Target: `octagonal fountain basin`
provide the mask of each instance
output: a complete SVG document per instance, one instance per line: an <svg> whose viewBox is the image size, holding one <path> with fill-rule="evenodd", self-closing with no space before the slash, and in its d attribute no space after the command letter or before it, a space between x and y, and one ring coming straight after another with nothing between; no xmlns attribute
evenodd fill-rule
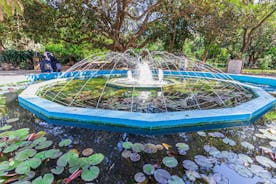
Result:
<svg viewBox="0 0 276 184"><path fill-rule="evenodd" d="M261 116L272 108L276 102L275 98L260 88L237 82L227 75L199 61L195 61L168 53L152 52L143 57L131 51L123 53L110 53L94 56L78 63L58 78L30 85L19 96L20 105L33 112L46 121L51 123L94 128L151 134L152 133L166 133L170 132L220 128L234 126L247 125Z"/></svg>

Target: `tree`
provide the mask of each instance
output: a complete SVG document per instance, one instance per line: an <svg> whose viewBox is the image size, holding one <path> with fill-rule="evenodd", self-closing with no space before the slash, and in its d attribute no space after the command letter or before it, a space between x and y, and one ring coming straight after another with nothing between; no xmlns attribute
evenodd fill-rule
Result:
<svg viewBox="0 0 276 184"><path fill-rule="evenodd" d="M5 19L9 19L12 16L21 14L23 12L24 8L20 0L1 0L0 3L0 30L1 34L0 39L0 54L4 49L3 39L5 36L5 34L3 34L8 32L6 31L4 30L8 28L6 27L8 26L4 25L8 20L5 21Z"/></svg>
<svg viewBox="0 0 276 184"><path fill-rule="evenodd" d="M269 0L268 2L260 2L256 4L252 3L253 2L248 2L241 5L242 6L244 11L242 15L244 16L240 16L240 20L242 32L242 42L239 55L238 57L241 58L244 53L251 44L254 38L254 34L256 36L255 32L267 21L273 16L276 10L276 5L275 3L271 4Z"/></svg>
<svg viewBox="0 0 276 184"><path fill-rule="evenodd" d="M154 1L150 0L145 1L141 0L131 1L133 0L110 0L104 1L100 0L90 1L86 0L82 1L77 0L57 1L50 1L46 4L39 1L34 0L33 3L26 3L29 9L35 10L38 7L43 9L43 11L37 12L35 16L29 13L35 11L25 11L25 17L27 21L27 29L29 33L34 33L37 37L42 27L47 33L52 32L51 37L75 44L86 43L91 43L98 47L103 47L115 51L124 51L129 48L141 48L159 37L156 33L160 30L150 29L161 20L170 15L167 10L175 4L159 0ZM36 22L45 23L45 25L37 25ZM48 25L50 21L53 25ZM48 16L48 20L44 19Z"/></svg>

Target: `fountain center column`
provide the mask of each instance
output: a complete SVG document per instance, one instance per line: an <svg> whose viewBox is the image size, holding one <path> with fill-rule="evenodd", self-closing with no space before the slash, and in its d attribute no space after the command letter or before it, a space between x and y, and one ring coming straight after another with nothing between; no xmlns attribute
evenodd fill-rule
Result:
<svg viewBox="0 0 276 184"><path fill-rule="evenodd" d="M137 82L140 84L154 84L155 80L154 82L152 72L150 68L150 67L147 62L142 62L137 65L137 74L138 74L137 78Z"/></svg>

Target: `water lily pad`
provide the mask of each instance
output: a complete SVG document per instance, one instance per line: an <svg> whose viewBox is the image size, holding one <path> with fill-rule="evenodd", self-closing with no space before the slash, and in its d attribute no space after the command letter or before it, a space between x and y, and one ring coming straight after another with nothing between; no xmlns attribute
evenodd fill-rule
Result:
<svg viewBox="0 0 276 184"><path fill-rule="evenodd" d="M206 137L206 133L202 131L198 131L197 134L203 137Z"/></svg>
<svg viewBox="0 0 276 184"><path fill-rule="evenodd" d="M190 148L188 144L184 143L177 143L176 146L180 155L185 155L186 153Z"/></svg>
<svg viewBox="0 0 276 184"><path fill-rule="evenodd" d="M240 159L244 162L243 163L248 165L249 163L252 164L253 162L253 160L248 156L244 154L238 154L239 158Z"/></svg>
<svg viewBox="0 0 276 184"><path fill-rule="evenodd" d="M134 162L135 162L139 161L141 157L140 156L138 153L134 152L135 153L131 153L130 156L130 160Z"/></svg>
<svg viewBox="0 0 276 184"><path fill-rule="evenodd" d="M273 141L269 142L270 146L274 148L276 148L276 141Z"/></svg>
<svg viewBox="0 0 276 184"><path fill-rule="evenodd" d="M87 148L83 150L82 153L83 156L89 156L93 154L94 150L91 148Z"/></svg>
<svg viewBox="0 0 276 184"><path fill-rule="evenodd" d="M139 143L136 143L132 145L132 149L133 151L138 153L144 151L145 147L143 144Z"/></svg>
<svg viewBox="0 0 276 184"><path fill-rule="evenodd" d="M38 150L44 149L50 147L53 143L53 142L49 140L47 141L41 142L34 148Z"/></svg>
<svg viewBox="0 0 276 184"><path fill-rule="evenodd" d="M85 182L89 182L95 180L99 175L100 171L98 167L97 166L93 166L88 169L83 170L81 176L82 180L87 181Z"/></svg>
<svg viewBox="0 0 276 184"><path fill-rule="evenodd" d="M6 125L2 127L1 126L0 131L3 131L11 129L13 127L10 125Z"/></svg>
<svg viewBox="0 0 276 184"><path fill-rule="evenodd" d="M12 118L5 121L8 123L13 123L19 121L19 118Z"/></svg>
<svg viewBox="0 0 276 184"><path fill-rule="evenodd" d="M211 161L206 157L202 155L196 155L195 158L195 162L200 166L204 168L209 168L213 167L213 165Z"/></svg>
<svg viewBox="0 0 276 184"><path fill-rule="evenodd" d="M7 147L3 150L3 153L8 153L12 152L16 150L20 147L21 142L16 142L18 143L14 143Z"/></svg>
<svg viewBox="0 0 276 184"><path fill-rule="evenodd" d="M97 165L101 163L104 159L104 155L100 153L95 153L97 154L94 154L88 157L88 161L89 160L91 165Z"/></svg>
<svg viewBox="0 0 276 184"><path fill-rule="evenodd" d="M123 156L121 157L128 158L129 158L131 154L131 151L127 150L124 150L121 155Z"/></svg>
<svg viewBox="0 0 276 184"><path fill-rule="evenodd" d="M72 140L70 139L65 139L60 142L59 143L59 147L64 147L69 146L72 142Z"/></svg>
<svg viewBox="0 0 276 184"><path fill-rule="evenodd" d="M219 132L212 132L207 134L209 135L209 136L217 138L224 138L225 136L225 135Z"/></svg>
<svg viewBox="0 0 276 184"><path fill-rule="evenodd" d="M266 139L267 137L263 134L255 134L255 136L262 139Z"/></svg>
<svg viewBox="0 0 276 184"><path fill-rule="evenodd" d="M193 181L193 183L196 179L201 178L201 176L198 172L189 170L185 171L186 176L190 179L189 180Z"/></svg>
<svg viewBox="0 0 276 184"><path fill-rule="evenodd" d="M251 171L252 172L257 176L265 179L270 179L272 178L272 174L268 171L263 168L263 167L256 165L252 164L250 168L249 168Z"/></svg>
<svg viewBox="0 0 276 184"><path fill-rule="evenodd" d="M59 149L52 149L48 150L42 151L38 153L33 157L38 158L40 158L42 160L49 159L47 158L55 159L61 156L62 154Z"/></svg>
<svg viewBox="0 0 276 184"><path fill-rule="evenodd" d="M171 176L168 171L167 171L163 169L158 169L154 172L154 176L155 180L161 184L167 184L169 179L171 178Z"/></svg>
<svg viewBox="0 0 276 184"><path fill-rule="evenodd" d="M26 165L25 162L23 162L19 164L16 168L15 172L18 174L26 174L30 172L31 168L30 169L29 165Z"/></svg>
<svg viewBox="0 0 276 184"><path fill-rule="evenodd" d="M131 149L133 144L130 142L123 142L123 148L126 149Z"/></svg>
<svg viewBox="0 0 276 184"><path fill-rule="evenodd" d="M273 167L271 168L276 168L276 163L270 159L266 157L262 156L256 156L256 158L257 162L266 167L270 168Z"/></svg>
<svg viewBox="0 0 276 184"><path fill-rule="evenodd" d="M216 148L212 146L208 145L204 145L204 150L210 154L211 155L216 157L216 156L220 154L220 151Z"/></svg>
<svg viewBox="0 0 276 184"><path fill-rule="evenodd" d="M143 167L143 172L148 175L153 175L155 169L152 164L145 164Z"/></svg>
<svg viewBox="0 0 276 184"><path fill-rule="evenodd" d="M241 176L250 178L253 177L253 173L248 169L244 166L242 165L235 165L235 168L234 168L236 172L240 174Z"/></svg>
<svg viewBox="0 0 276 184"><path fill-rule="evenodd" d="M189 160L184 160L183 163L183 167L188 170L192 170L193 171L198 170L198 167L193 161Z"/></svg>
<svg viewBox="0 0 276 184"><path fill-rule="evenodd" d="M15 172L18 174L27 174L29 173L31 168L34 169L35 169L41 165L41 160L37 158L32 158L30 159L20 163L21 164L17 165Z"/></svg>
<svg viewBox="0 0 276 184"><path fill-rule="evenodd" d="M52 184L54 180L54 178L53 174L46 174L42 177L40 176L36 178L36 179L32 181L32 184Z"/></svg>
<svg viewBox="0 0 276 184"><path fill-rule="evenodd" d="M26 149L21 151L17 153L16 152L15 160L22 161L23 161L29 158L34 156L36 154L36 150L32 149Z"/></svg>
<svg viewBox="0 0 276 184"><path fill-rule="evenodd" d="M52 173L58 175L63 173L64 169L64 167L57 166L56 168L52 169L51 170Z"/></svg>
<svg viewBox="0 0 276 184"><path fill-rule="evenodd" d="M231 146L235 146L236 144L236 142L231 139L230 139L226 137L226 138L223 139L223 141L226 145L227 144Z"/></svg>
<svg viewBox="0 0 276 184"><path fill-rule="evenodd" d="M157 149L155 145L153 144L148 143L148 144L145 145L144 152L146 153L150 153L150 154L158 152L157 151Z"/></svg>
<svg viewBox="0 0 276 184"><path fill-rule="evenodd" d="M40 144L38 143L45 142L47 140L46 137L41 137L36 139L35 139L32 144L35 145Z"/></svg>
<svg viewBox="0 0 276 184"><path fill-rule="evenodd" d="M143 174L145 173L139 172L135 174L134 178L137 183L141 183L145 181L146 180L146 176Z"/></svg>
<svg viewBox="0 0 276 184"><path fill-rule="evenodd" d="M177 166L178 165L178 161L173 157L164 157L162 161L164 165L170 168L173 168Z"/></svg>
<svg viewBox="0 0 276 184"><path fill-rule="evenodd" d="M244 141L240 143L242 144L241 145L245 148L249 149L250 150L254 150L254 147L251 143Z"/></svg>
<svg viewBox="0 0 276 184"><path fill-rule="evenodd" d="M171 177L168 181L168 184L185 184L185 183L182 178L181 178L177 176L174 175L172 176Z"/></svg>

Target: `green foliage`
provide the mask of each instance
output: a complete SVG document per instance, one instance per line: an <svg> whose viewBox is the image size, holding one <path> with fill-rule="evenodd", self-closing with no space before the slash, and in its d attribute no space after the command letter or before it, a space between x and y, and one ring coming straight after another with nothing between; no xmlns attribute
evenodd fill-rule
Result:
<svg viewBox="0 0 276 184"><path fill-rule="evenodd" d="M6 50L1 53L0 57L0 61L10 63L14 65L15 66L19 66L24 67L21 69L30 69L32 66L32 59L34 55L34 52L30 50L23 51L19 50L9 49L11 50Z"/></svg>

